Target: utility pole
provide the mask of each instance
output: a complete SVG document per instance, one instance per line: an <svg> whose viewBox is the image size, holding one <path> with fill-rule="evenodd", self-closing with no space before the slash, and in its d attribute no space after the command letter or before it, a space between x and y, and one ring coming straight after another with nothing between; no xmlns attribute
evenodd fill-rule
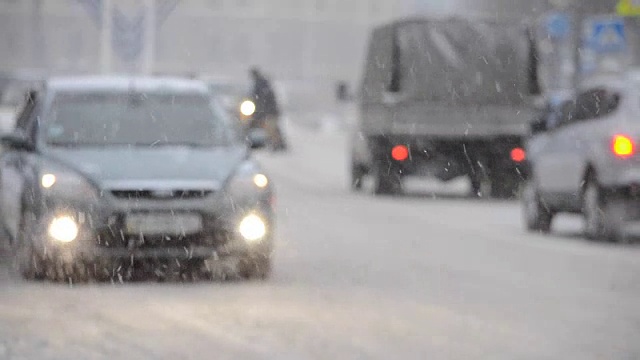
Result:
<svg viewBox="0 0 640 360"><path fill-rule="evenodd" d="M100 53L101 57L100 66L101 73L107 73L111 72L112 60L112 0L102 0L101 23L101 46Z"/></svg>
<svg viewBox="0 0 640 360"><path fill-rule="evenodd" d="M43 69L48 70L48 64L46 60L44 41L42 7L42 0L32 0L32 14L31 21L33 25L32 28L32 63L34 68Z"/></svg>
<svg viewBox="0 0 640 360"><path fill-rule="evenodd" d="M155 53L156 29L156 0L145 0L144 5L145 3L144 30L143 60L142 73L148 75L153 74Z"/></svg>

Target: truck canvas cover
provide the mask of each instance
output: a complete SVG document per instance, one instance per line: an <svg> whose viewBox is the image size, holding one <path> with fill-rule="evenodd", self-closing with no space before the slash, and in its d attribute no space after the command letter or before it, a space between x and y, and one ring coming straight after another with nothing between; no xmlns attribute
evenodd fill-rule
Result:
<svg viewBox="0 0 640 360"><path fill-rule="evenodd" d="M372 35L362 92L363 132L370 134L394 134L456 137L517 136L524 135L532 116L531 95L537 95L537 85L535 48L527 27L521 23L501 20L484 20L460 18L443 19L415 19L396 22L377 28ZM389 97L394 98L392 107L379 105L389 104Z"/></svg>
<svg viewBox="0 0 640 360"><path fill-rule="evenodd" d="M397 28L396 44L399 58L399 81L402 92L416 99L456 104L521 104L529 91L529 41L525 27L518 24L463 19L431 20L424 19L400 23Z"/></svg>

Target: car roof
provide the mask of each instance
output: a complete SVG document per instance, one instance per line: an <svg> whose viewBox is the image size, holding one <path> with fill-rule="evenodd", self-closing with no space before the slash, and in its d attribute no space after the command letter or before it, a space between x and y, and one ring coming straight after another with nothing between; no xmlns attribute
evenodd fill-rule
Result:
<svg viewBox="0 0 640 360"><path fill-rule="evenodd" d="M144 92L161 92L194 93L207 94L207 87L205 83L198 80L167 76L166 77L154 76L72 76L68 77L55 77L49 78L46 82L47 91L60 92L111 91L116 92L125 92L129 91Z"/></svg>
<svg viewBox="0 0 640 360"><path fill-rule="evenodd" d="M640 68L630 68L632 69L617 73L608 73L588 77L582 80L579 87L580 90L586 90L598 87L603 87L623 91L633 88L637 88L640 83Z"/></svg>

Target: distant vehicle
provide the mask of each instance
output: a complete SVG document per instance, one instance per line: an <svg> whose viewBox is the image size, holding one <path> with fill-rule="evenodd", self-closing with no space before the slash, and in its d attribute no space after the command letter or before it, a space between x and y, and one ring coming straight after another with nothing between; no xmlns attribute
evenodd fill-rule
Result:
<svg viewBox="0 0 640 360"><path fill-rule="evenodd" d="M640 156L637 145L640 140L640 124L637 119L640 108L640 75L634 72L625 79L616 79L591 81L582 85L577 91L577 95L550 107L531 127L533 134L527 144L527 152L532 174L523 191L522 198L524 221L527 231L549 232L555 215L562 212L583 214L585 219L584 234L591 239L603 239L618 241L626 239L625 226L627 222L640 220L638 201L640 193Z"/></svg>
<svg viewBox="0 0 640 360"><path fill-rule="evenodd" d="M129 271L152 272L162 278L184 273L208 275L218 265L233 266L241 276L265 278L269 275L274 223L273 193L270 181L259 166L250 156L250 147L263 147L267 135L257 132L250 134L251 145L246 144L236 131L226 113L213 103L203 82L176 78L77 77L49 79L21 112L14 132L1 138L8 149L0 159L0 220L12 243L20 271L26 279L45 278L59 281L82 281L92 277L126 276Z"/></svg>
<svg viewBox="0 0 640 360"><path fill-rule="evenodd" d="M217 99L232 118L237 119L241 128L246 132L251 129L253 124L252 120L256 107L249 97L249 89L248 85L242 85L240 82L225 78L206 76L202 78L206 83L211 95Z"/></svg>
<svg viewBox="0 0 640 360"><path fill-rule="evenodd" d="M237 112L242 99L244 98L247 91L246 87L233 83L212 82L208 82L207 85L211 93L218 97L222 105L228 110L233 112Z"/></svg>
<svg viewBox="0 0 640 360"><path fill-rule="evenodd" d="M499 197L509 197L515 194L527 172L523 162L526 156L522 147L528 124L533 112L532 102L538 94L533 41L526 26L508 22L454 18L445 20L422 19L400 21L378 27L371 34L360 92L360 120L351 138L351 187L356 190L361 188L364 176L372 174L377 194L394 194L402 191L402 178L413 175L430 176L446 181L463 176L470 178L474 194L484 193Z"/></svg>
<svg viewBox="0 0 640 360"><path fill-rule="evenodd" d="M244 97L248 90L248 84L245 84L240 80L234 78L209 75L204 75L197 78L205 82L211 94L217 96L222 105L228 110L237 112L241 99Z"/></svg>

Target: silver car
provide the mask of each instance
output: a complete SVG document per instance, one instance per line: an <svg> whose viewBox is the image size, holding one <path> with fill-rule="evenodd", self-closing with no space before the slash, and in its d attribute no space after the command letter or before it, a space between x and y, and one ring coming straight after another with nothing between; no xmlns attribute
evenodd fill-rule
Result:
<svg viewBox="0 0 640 360"><path fill-rule="evenodd" d="M532 128L536 132L528 142L526 151L532 174L524 189L522 199L526 228L531 231L549 232L554 215L560 212L580 213L585 217L584 233L587 238L617 241L626 240L625 227L626 222L640 219L640 208L637 200L640 193L640 156L637 145L640 140L640 76L636 73L629 73L622 77L611 79L597 79L584 84L577 93L549 110Z"/></svg>
<svg viewBox="0 0 640 360"><path fill-rule="evenodd" d="M0 159L0 201L1 223L12 242L20 272L28 279L39 278L61 281L82 281L93 277L122 279L141 273L155 274L161 278L211 274L225 267L231 267L242 276L264 278L269 274L273 239L274 216L272 187L268 177L250 155L250 145L257 147L264 143L264 134L250 134L251 145L246 143L224 111L214 104L204 83L196 80L116 77L53 78L35 93L18 118L15 131L1 139L7 150Z"/></svg>

